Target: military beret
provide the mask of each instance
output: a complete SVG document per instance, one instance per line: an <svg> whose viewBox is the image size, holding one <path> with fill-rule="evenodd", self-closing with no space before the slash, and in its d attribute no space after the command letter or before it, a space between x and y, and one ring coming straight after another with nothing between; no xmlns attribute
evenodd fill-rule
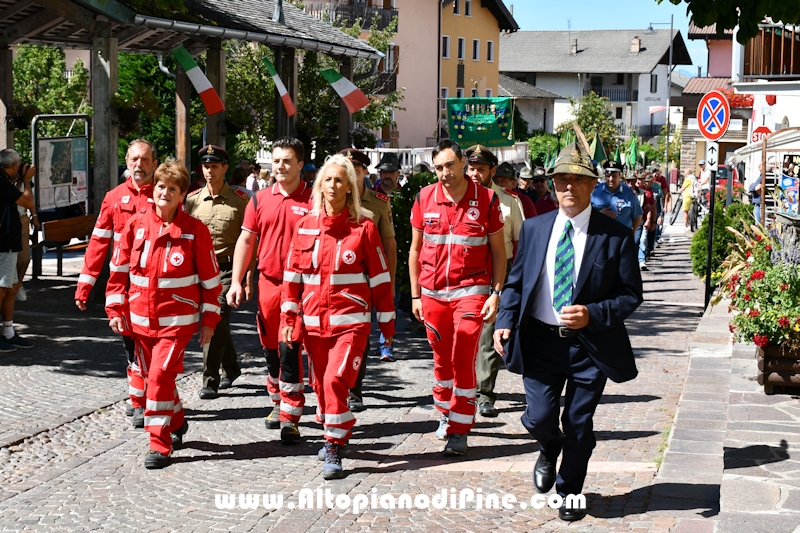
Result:
<svg viewBox="0 0 800 533"><path fill-rule="evenodd" d="M219 146L209 144L198 151L198 154L201 162L218 162L227 164L230 160L230 156L228 152Z"/></svg>

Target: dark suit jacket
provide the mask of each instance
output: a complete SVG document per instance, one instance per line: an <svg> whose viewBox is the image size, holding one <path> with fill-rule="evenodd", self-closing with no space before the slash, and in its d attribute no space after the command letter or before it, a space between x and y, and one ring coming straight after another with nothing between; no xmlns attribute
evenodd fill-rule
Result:
<svg viewBox="0 0 800 533"><path fill-rule="evenodd" d="M632 230L592 208L583 258L574 293L574 304L587 306L590 317L589 326L579 331L577 339L594 362L613 382L623 382L635 378L637 374L633 351L623 321L631 315L643 300L643 290ZM534 288L542 272L552 229L558 210L524 221L513 266L502 292L499 312L495 329L512 329L512 336L506 347L506 367L512 372L523 374L532 367L531 361L542 355L537 353L540 344L531 335L531 310Z"/></svg>

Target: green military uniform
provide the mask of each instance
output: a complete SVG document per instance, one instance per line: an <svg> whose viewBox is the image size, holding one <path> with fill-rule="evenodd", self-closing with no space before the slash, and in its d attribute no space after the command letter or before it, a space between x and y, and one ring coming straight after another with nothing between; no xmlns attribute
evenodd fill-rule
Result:
<svg viewBox="0 0 800 533"><path fill-rule="evenodd" d="M226 296L231 286L232 274L232 262L235 246L241 231L246 207L250 199L248 195L242 191L234 190L226 182L217 196L212 196L207 186L192 193L187 197L185 205L188 213L202 221L208 228L211 234L217 259L220 269L220 276L223 289L219 299L221 310L221 319L216 327L211 341L203 347L204 370L203 377L203 386L218 391L220 379L219 369L221 364L223 371L222 378L235 379L241 374L230 333L229 321L231 309L227 304Z"/></svg>
<svg viewBox="0 0 800 533"><path fill-rule="evenodd" d="M395 237L395 230L393 224L390 199L387 195L369 189L365 187L364 193L360 198L361 206L369 211L374 215L370 217L378 230L381 240L384 240Z"/></svg>

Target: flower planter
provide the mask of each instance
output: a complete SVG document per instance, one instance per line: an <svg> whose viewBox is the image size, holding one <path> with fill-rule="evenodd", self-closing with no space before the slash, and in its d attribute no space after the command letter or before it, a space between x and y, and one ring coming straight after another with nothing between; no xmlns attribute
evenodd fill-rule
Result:
<svg viewBox="0 0 800 533"><path fill-rule="evenodd" d="M758 383L764 386L765 394L800 394L800 349L792 349L784 345L769 344L763 348L756 346L756 353L758 361Z"/></svg>

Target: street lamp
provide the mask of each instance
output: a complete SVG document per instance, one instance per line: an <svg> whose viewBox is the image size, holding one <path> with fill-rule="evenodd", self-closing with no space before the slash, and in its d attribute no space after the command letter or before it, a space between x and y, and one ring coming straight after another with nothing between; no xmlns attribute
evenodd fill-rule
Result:
<svg viewBox="0 0 800 533"><path fill-rule="evenodd" d="M666 131L665 154L665 171L669 174L669 154L670 132L670 116L671 108L670 104L671 94L671 83L673 52L673 25L674 15L671 15L669 26L670 26L670 31L669 36L670 40L669 45L669 53L668 76L666 108ZM650 22L645 34L654 34L657 32L653 28L654 24L658 25L661 24L666 25L666 23L656 23Z"/></svg>

